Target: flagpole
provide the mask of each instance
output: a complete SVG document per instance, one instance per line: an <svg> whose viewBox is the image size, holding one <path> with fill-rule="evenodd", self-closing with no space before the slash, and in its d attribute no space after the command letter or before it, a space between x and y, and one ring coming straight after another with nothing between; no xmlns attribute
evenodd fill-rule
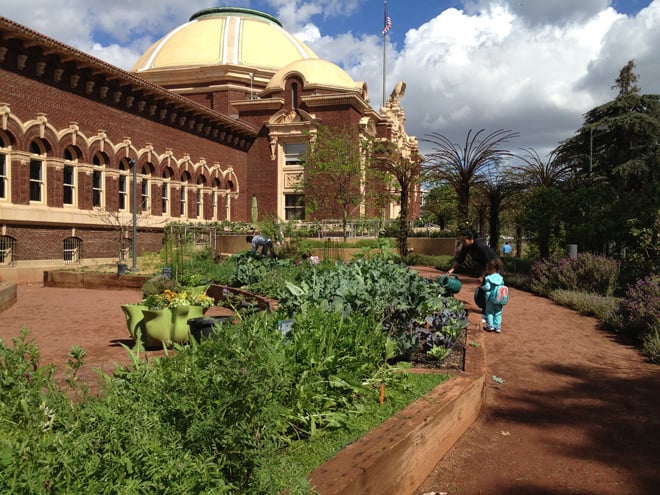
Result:
<svg viewBox="0 0 660 495"><path fill-rule="evenodd" d="M386 59L387 21L387 0L384 0L384 16L383 39L383 63L382 86L382 106L385 107L386 82Z"/></svg>

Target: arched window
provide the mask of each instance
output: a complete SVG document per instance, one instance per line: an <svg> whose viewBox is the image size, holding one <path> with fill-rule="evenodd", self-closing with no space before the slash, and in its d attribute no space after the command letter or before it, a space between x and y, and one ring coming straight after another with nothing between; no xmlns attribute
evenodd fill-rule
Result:
<svg viewBox="0 0 660 495"><path fill-rule="evenodd" d="M104 203L104 190L103 186L104 176L104 171L107 164L107 159L102 153L98 152L93 156L93 164L94 168L92 174L92 205L96 208L102 208Z"/></svg>
<svg viewBox="0 0 660 495"><path fill-rule="evenodd" d="M70 237L63 240L63 260L65 264L75 264L79 263L82 257L82 239L75 237Z"/></svg>
<svg viewBox="0 0 660 495"><path fill-rule="evenodd" d="M31 202L43 202L44 198L44 178L45 174L44 165L45 149L42 143L38 140L34 140L30 143L29 150L31 156L30 161L29 194L29 198Z"/></svg>
<svg viewBox="0 0 660 495"><path fill-rule="evenodd" d="M217 221L218 217L218 199L220 184L219 178L215 178L212 183L211 197L212 213L212 219Z"/></svg>
<svg viewBox="0 0 660 495"><path fill-rule="evenodd" d="M8 148L8 141L0 132L0 200L7 199L9 198L9 156L7 148Z"/></svg>
<svg viewBox="0 0 660 495"><path fill-rule="evenodd" d="M9 266L13 265L16 241L14 237L4 235L0 237L0 266Z"/></svg>
<svg viewBox="0 0 660 495"><path fill-rule="evenodd" d="M181 177L180 194L180 216L184 218L188 216L187 213L187 186L189 183L191 177L188 172L183 172Z"/></svg>
<svg viewBox="0 0 660 495"><path fill-rule="evenodd" d="M127 158L123 158L119 164L118 191L118 209L121 211L127 211L129 208L129 188L131 168L130 160Z"/></svg>
<svg viewBox="0 0 660 495"><path fill-rule="evenodd" d="M150 208L150 178L153 168L153 167L150 163L146 163L141 170L141 179L140 202L140 211L144 212L148 212Z"/></svg>
<svg viewBox="0 0 660 495"><path fill-rule="evenodd" d="M291 84L292 107L295 110L299 109L298 108L298 84L294 82L294 83Z"/></svg>
<svg viewBox="0 0 660 495"><path fill-rule="evenodd" d="M72 146L67 146L64 151L63 156L64 160L63 173L63 204L65 205L74 206L76 198L76 163L78 162L79 156L78 151Z"/></svg>
<svg viewBox="0 0 660 495"><path fill-rule="evenodd" d="M168 167L163 171L162 176L161 196L162 208L162 215L169 216L170 214L170 194L171 184L172 170Z"/></svg>
<svg viewBox="0 0 660 495"><path fill-rule="evenodd" d="M206 179L204 176L200 175L197 180L197 191L196 189L197 194L196 215L197 218L203 218L203 203L204 187L206 184Z"/></svg>

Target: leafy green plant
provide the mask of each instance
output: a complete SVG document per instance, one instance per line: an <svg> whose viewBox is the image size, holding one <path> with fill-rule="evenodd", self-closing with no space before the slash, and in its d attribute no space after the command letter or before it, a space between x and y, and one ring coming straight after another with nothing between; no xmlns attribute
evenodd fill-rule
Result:
<svg viewBox="0 0 660 495"><path fill-rule="evenodd" d="M439 362L447 358L451 352L451 348L448 348L444 346L440 345L441 346L434 346L426 353L436 358Z"/></svg>

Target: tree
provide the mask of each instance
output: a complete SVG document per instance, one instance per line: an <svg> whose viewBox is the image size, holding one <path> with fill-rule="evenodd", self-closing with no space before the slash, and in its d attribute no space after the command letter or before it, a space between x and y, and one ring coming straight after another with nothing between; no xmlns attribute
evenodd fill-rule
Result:
<svg viewBox="0 0 660 495"><path fill-rule="evenodd" d="M580 203L574 206L587 214L577 218L569 223L568 234L576 236L587 250L611 252L621 252L622 248L635 249L639 247L631 229L632 224L638 229L650 228L655 223L660 206L660 110L660 95L642 95L636 85L637 75L633 72L634 62L630 61L621 70L614 87L620 89L616 98L587 112L584 123L574 136L562 142L556 151L561 162L573 168L580 180L576 184L574 199Z"/></svg>
<svg viewBox="0 0 660 495"><path fill-rule="evenodd" d="M424 199L421 208L422 218L424 222L437 224L443 230L448 228L449 223L454 221L456 217L456 193L454 189L446 184L442 184L433 188L424 195Z"/></svg>
<svg viewBox="0 0 660 495"><path fill-rule="evenodd" d="M489 164L513 156L511 152L501 147L508 140L519 136L519 133L508 130L500 129L484 135L485 130L481 129L475 133L470 129L467 134L464 145L460 147L452 142L448 137L436 132L429 134L425 141L431 143L434 147L434 151L428 155L426 166L429 179L438 183L448 183L455 189L458 199L458 219L459 227L469 227L469 219L470 189L479 178L482 171Z"/></svg>
<svg viewBox="0 0 660 495"><path fill-rule="evenodd" d="M373 168L381 173L384 179L393 179L398 186L400 209L398 234L397 239L399 254L403 257L407 255L408 217L410 194L415 186L419 185L422 173L424 169L422 157L414 150L409 155L393 143L387 142L378 144L375 150Z"/></svg>
<svg viewBox="0 0 660 495"><path fill-rule="evenodd" d="M500 213L504 206L506 201L514 191L518 190L520 186L514 179L512 175L497 162L491 162L485 169L480 180L476 184L479 189L483 192L488 204L489 246L497 252L499 249L500 225Z"/></svg>
<svg viewBox="0 0 660 495"><path fill-rule="evenodd" d="M366 180L366 169L363 162L359 138L356 132L351 132L347 127L331 128L319 125L316 140L308 147L304 162L304 180L300 185L305 191L305 207L311 213L321 211L325 214L334 214L338 209L341 215L344 241L347 237L347 226L349 217L357 210L364 200L364 188Z"/></svg>
<svg viewBox="0 0 660 495"><path fill-rule="evenodd" d="M89 215L94 218L100 223L110 226L115 233L116 250L119 262L125 262L130 248L132 244L133 216L125 212L101 208L89 211ZM136 218L136 227L144 220L150 216L149 212L140 209L137 213Z"/></svg>
<svg viewBox="0 0 660 495"><path fill-rule="evenodd" d="M559 238L563 231L561 224L565 217L566 205L570 203L565 201L564 186L573 176L573 170L571 166L560 161L556 152L551 152L545 160L532 148L524 148L525 154L518 156L522 163L513 166L513 171L517 177L517 181L521 189L525 191L522 196L524 208L519 218L530 239L536 244L540 257L547 258L550 254L552 247L560 244L563 239Z"/></svg>
<svg viewBox="0 0 660 495"><path fill-rule="evenodd" d="M634 66L634 60L630 60L621 70L618 78L616 79L615 84L611 89L619 89L618 97L621 97L639 93L639 87L635 84L638 80L638 75L633 72Z"/></svg>

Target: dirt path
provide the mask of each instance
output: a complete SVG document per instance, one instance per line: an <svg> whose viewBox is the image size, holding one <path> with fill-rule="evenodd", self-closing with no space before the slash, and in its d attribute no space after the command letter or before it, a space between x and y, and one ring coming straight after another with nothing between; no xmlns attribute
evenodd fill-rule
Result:
<svg viewBox="0 0 660 495"><path fill-rule="evenodd" d="M582 316L545 299L512 289L509 303L504 309L502 334L485 334L485 348L488 371L486 401L480 417L442 460L419 489L419 493L511 495L607 494L648 495L660 493L660 367L646 362L631 342L598 329L596 319ZM477 281L463 278L460 299L470 300ZM502 385L493 380L493 376L504 379Z"/></svg>
<svg viewBox="0 0 660 495"><path fill-rule="evenodd" d="M484 341L489 374L486 402L480 417L439 464L420 488L418 493L537 495L580 494L652 495L660 491L660 367L647 363L631 343L597 329L595 319L581 316L546 300L512 289L510 302L505 308L502 334L486 334ZM83 379L95 378L95 367L108 372L118 363L128 363L128 357L120 342L130 344L120 304L139 301L140 293L134 290L101 291L97 290L45 288L39 285L19 285L18 303L0 314L0 336L8 342L25 324L40 347L42 363L65 363L70 348L77 343L87 351L86 365L80 374ZM476 281L462 278L463 286L459 298L470 301ZM501 385L490 378L494 375L505 380ZM420 270L425 275L438 275L432 270Z"/></svg>

